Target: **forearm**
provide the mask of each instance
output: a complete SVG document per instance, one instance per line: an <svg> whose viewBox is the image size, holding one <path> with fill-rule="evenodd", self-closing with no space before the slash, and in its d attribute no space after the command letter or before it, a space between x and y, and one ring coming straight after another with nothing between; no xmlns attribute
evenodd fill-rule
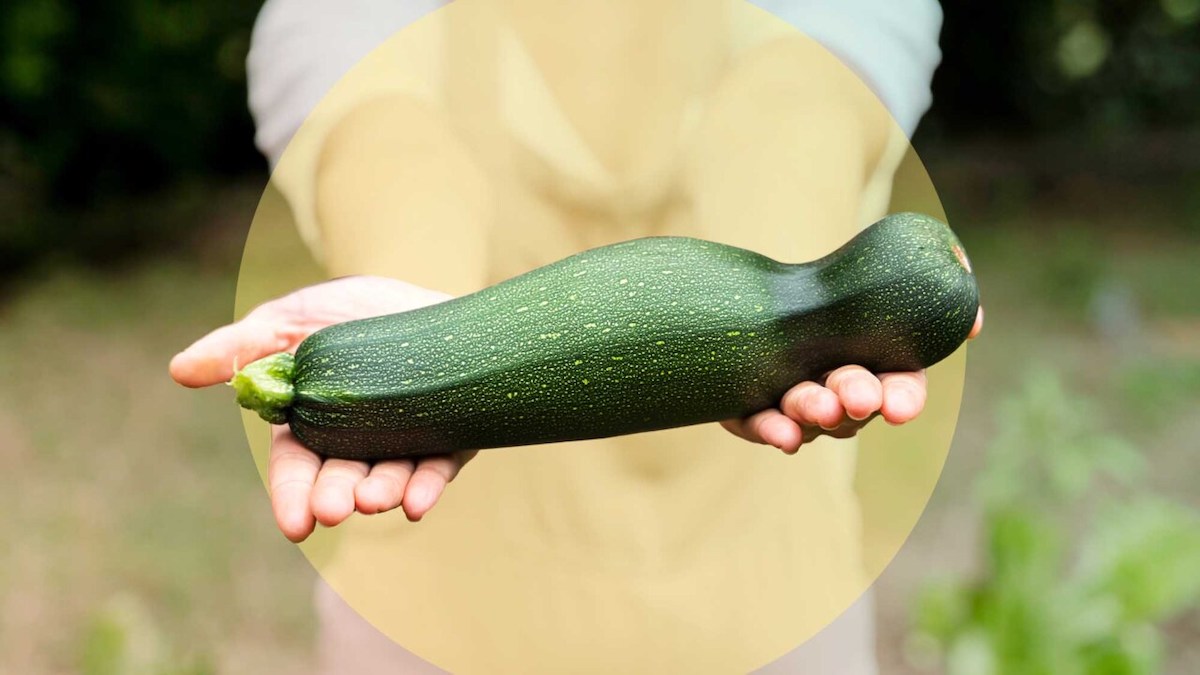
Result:
<svg viewBox="0 0 1200 675"><path fill-rule="evenodd" d="M487 180L466 146L457 137L448 121L431 109L404 96L392 96L360 107L340 122L325 142L317 169L316 210L326 268L332 275L375 274L400 278L422 286L457 295L473 291L484 285L488 227L493 213Z"/></svg>

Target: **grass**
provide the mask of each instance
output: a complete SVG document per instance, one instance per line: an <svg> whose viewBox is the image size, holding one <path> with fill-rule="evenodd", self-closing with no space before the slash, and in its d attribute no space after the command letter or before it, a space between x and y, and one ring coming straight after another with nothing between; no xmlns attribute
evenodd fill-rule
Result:
<svg viewBox="0 0 1200 675"><path fill-rule="evenodd" d="M315 576L302 556L275 531L264 490L253 468L237 412L225 391L186 392L169 381L165 366L175 350L232 316L236 251L216 254L222 262L205 264L173 259L148 262L118 273L56 268L28 278L0 309L0 371L6 384L0 393L0 467L9 483L0 493L0 504L11 526L0 531L0 673L165 672L304 672L311 650L311 590ZM246 215L253 195L237 189L226 195Z"/></svg>

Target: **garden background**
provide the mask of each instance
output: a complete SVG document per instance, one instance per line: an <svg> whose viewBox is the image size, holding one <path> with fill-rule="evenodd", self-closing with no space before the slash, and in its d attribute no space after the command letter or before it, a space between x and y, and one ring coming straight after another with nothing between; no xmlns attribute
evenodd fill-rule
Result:
<svg viewBox="0 0 1200 675"><path fill-rule="evenodd" d="M913 140L977 269L988 313L985 335L972 346L960 428L939 486L912 538L876 584L882 673L1027 674L1200 673L1200 198L1200 0L1015 0L948 2L933 109ZM165 365L176 349L230 317L241 247L267 177L245 105L244 60L257 3L206 3L163 0L9 0L0 12L0 512L0 673L305 673L312 655L312 567L275 529L228 391L185 392L168 381Z"/></svg>

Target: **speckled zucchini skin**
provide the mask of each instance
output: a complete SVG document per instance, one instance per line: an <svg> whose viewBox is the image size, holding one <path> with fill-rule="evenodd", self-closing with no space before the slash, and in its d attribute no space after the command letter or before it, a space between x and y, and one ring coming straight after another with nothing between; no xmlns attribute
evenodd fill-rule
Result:
<svg viewBox="0 0 1200 675"><path fill-rule="evenodd" d="M638 239L587 251L463 297L409 312L334 325L312 334L296 351L293 398L286 420L306 446L326 456L368 460L612 436L696 424L747 415L776 404L789 387L845 364L860 364L875 372L913 370L932 365L955 351L972 328L978 304L978 289L958 240L944 223L920 214L895 214L876 223L829 256L806 264L786 265L750 251L696 239L672 237Z"/></svg>

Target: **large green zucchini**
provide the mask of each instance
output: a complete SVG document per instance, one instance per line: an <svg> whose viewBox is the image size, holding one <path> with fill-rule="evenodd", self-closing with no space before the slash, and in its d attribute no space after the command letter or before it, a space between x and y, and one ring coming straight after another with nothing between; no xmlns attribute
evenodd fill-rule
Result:
<svg viewBox="0 0 1200 675"><path fill-rule="evenodd" d="M906 213L883 218L827 257L804 264L784 264L747 250L691 238L665 237L638 239L586 251L466 296L412 311L333 325L310 335L292 355L277 354L247 366L233 378L240 402L274 423L287 423L306 446L329 457L378 459L612 436L739 417L773 406L790 387L846 364L859 364L875 372L915 370L932 365L955 351L971 331L978 305L978 288L960 243L945 223L923 215Z"/></svg>

